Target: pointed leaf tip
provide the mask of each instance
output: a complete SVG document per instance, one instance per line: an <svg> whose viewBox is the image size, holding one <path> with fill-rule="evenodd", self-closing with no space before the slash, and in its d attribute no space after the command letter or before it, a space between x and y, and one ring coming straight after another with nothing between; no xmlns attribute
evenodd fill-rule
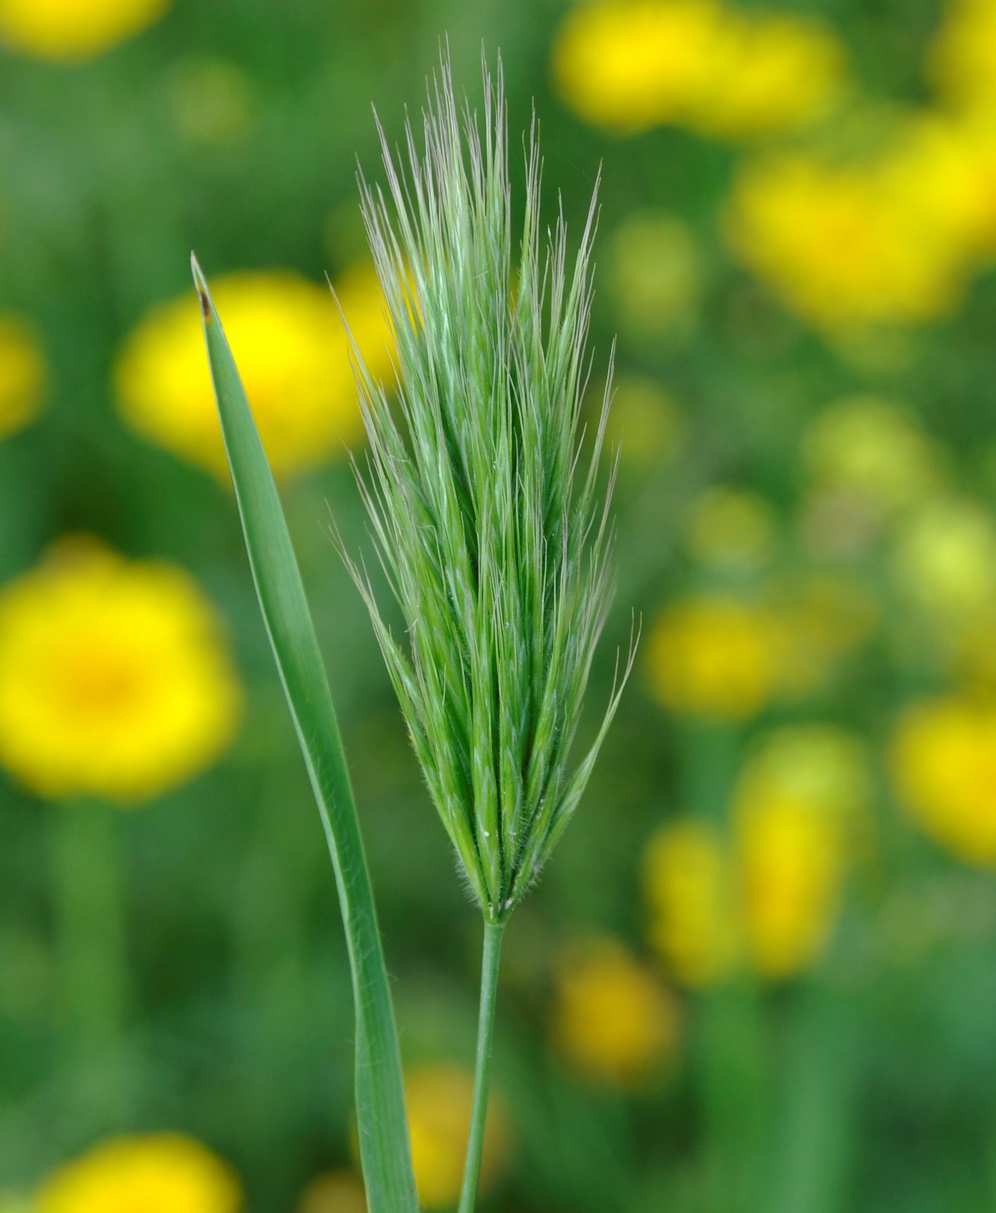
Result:
<svg viewBox="0 0 996 1213"><path fill-rule="evenodd" d="M195 253L191 250L191 269L195 285L200 299L202 314L205 323L209 322L211 317L211 301L206 280L200 266Z"/></svg>

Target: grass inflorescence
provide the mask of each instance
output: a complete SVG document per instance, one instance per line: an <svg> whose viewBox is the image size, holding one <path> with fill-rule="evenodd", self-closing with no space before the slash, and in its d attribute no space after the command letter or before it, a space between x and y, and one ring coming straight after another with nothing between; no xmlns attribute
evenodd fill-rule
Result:
<svg viewBox="0 0 996 1213"><path fill-rule="evenodd" d="M582 795L630 667L615 687L594 742L578 760L571 754L593 657L610 601L611 481L603 488L598 472L611 390L607 381L591 442L585 443L582 406L588 375L587 335L592 288L590 259L597 216L594 196L576 254L570 256L563 212L546 231L540 218L541 162L534 123L525 144L525 206L519 235L513 232L504 93L500 64L494 80L484 69L483 118L457 101L445 56L423 119L423 153L408 122L405 154L393 153L381 131L387 190L361 181L363 212L396 343L396 404L357 358L370 454L360 481L385 571L404 618L407 645L394 636L363 571L349 561L371 615L430 792L487 921L502 922L539 872Z"/></svg>

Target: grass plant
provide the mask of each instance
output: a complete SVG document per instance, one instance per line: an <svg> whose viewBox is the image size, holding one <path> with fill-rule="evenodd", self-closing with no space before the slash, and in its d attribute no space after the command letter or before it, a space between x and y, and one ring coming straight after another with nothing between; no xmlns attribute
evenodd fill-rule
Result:
<svg viewBox="0 0 996 1213"><path fill-rule="evenodd" d="M471 1213L475 1203L486 1112L501 943L506 920L540 871L578 804L619 701L634 652L615 684L594 738L579 758L573 750L591 666L610 600L610 496L598 478L611 390L607 381L590 441L586 442L582 407L589 371L586 345L591 297L590 257L597 213L593 197L577 251L570 256L563 214L545 232L540 215L541 163L534 122L525 142L526 188L520 229L514 228L502 73L484 72L483 118L456 100L450 65L444 54L422 122L422 152L408 123L404 168L381 133L387 191L361 178L362 210L395 341L396 383L390 396L353 348L370 456L357 474L383 568L404 622L405 641L396 638L363 567L333 534L369 610L428 788L485 922L475 1092L459 1213ZM412 1208L398 1051L368 877L330 696L276 489L206 285L194 262L217 398L259 598L329 836L350 947L357 1016L357 1119L370 1208L376 1213Z"/></svg>

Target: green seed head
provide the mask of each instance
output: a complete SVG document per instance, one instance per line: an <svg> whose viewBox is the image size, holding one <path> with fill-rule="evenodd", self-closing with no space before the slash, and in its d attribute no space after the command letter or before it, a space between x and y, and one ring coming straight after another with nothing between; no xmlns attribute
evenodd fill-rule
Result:
<svg viewBox="0 0 996 1213"><path fill-rule="evenodd" d="M459 112L446 58L423 115L423 152L409 124L403 165L382 139L387 191L361 183L363 214L397 341L396 404L356 360L370 450L367 474L359 478L384 568L405 620L406 642L391 634L362 570L349 566L366 600L428 787L487 920L504 920L538 873L582 795L632 662L632 654L592 746L579 760L570 755L595 648L608 608L609 493L599 494L596 474L609 398L608 384L591 450L581 456L581 401L587 374L586 342L591 294L589 262L595 217L594 198L576 256L569 258L563 216L545 233L539 224L540 162L534 128L527 141L525 206L520 234L513 238L501 65L493 83L485 66L483 122L465 105Z"/></svg>

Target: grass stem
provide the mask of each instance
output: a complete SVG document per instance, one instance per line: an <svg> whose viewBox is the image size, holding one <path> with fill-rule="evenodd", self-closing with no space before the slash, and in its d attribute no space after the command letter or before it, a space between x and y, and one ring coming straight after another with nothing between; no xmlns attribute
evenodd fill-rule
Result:
<svg viewBox="0 0 996 1213"><path fill-rule="evenodd" d="M484 933L479 1018L472 1114L459 1209L459 1213L473 1213L478 1185L488 1101L496 1000L501 947L505 923L484 922Z"/></svg>
<svg viewBox="0 0 996 1213"><path fill-rule="evenodd" d="M60 1030L65 1060L83 1087L82 1096L88 1107L114 1122L124 1111L123 1041L126 1029L128 978L117 831L114 810L93 802L70 802L54 806L52 849L53 894L60 982Z"/></svg>

